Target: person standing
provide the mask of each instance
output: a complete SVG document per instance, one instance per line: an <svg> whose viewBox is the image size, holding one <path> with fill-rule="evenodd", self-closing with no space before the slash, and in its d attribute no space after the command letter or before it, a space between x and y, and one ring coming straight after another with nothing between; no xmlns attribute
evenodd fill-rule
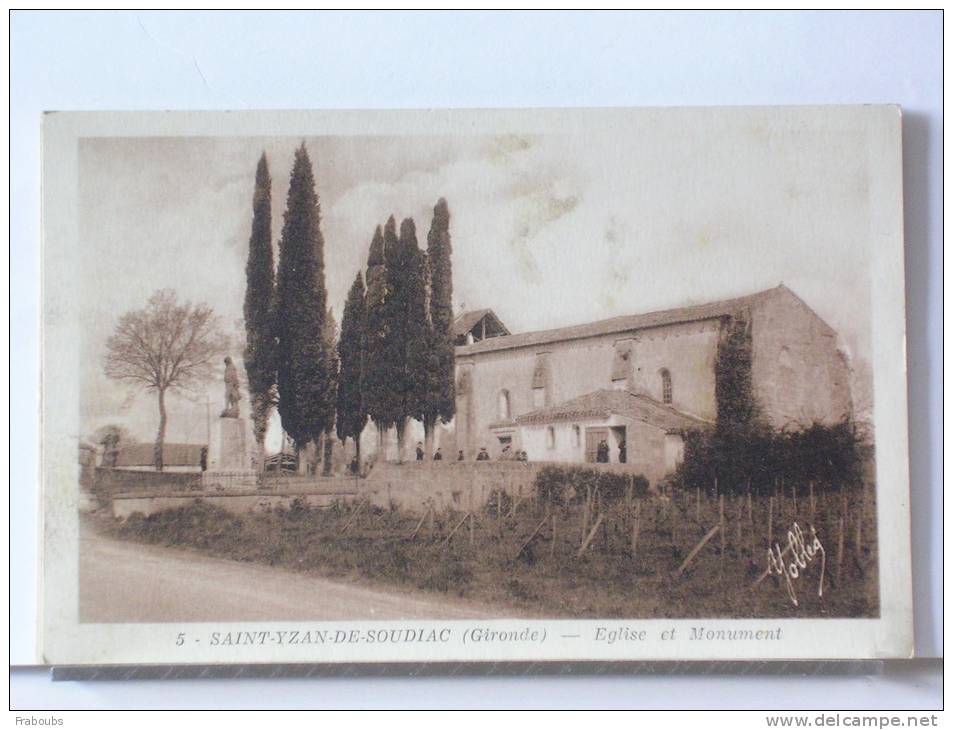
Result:
<svg viewBox="0 0 953 730"><path fill-rule="evenodd" d="M424 453L421 442L418 442L416 449L416 461L423 461L424 457Z"/></svg>
<svg viewBox="0 0 953 730"><path fill-rule="evenodd" d="M433 460L436 461L441 461L443 458L441 451L441 450L438 446L438 448L433 456Z"/></svg>
<svg viewBox="0 0 953 730"><path fill-rule="evenodd" d="M596 458L597 463L609 463L609 448L608 443L604 438L598 443Z"/></svg>

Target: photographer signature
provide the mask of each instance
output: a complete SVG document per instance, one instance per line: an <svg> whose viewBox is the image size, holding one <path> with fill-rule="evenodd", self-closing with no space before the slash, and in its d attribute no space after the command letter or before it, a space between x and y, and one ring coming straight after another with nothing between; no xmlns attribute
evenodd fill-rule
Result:
<svg viewBox="0 0 953 730"><path fill-rule="evenodd" d="M799 525L795 522L787 534L787 546L782 550L778 543L768 550L768 567L765 575L776 575L784 577L787 594L796 607L798 603L794 583L819 553L821 557L821 567L818 588L818 597L823 596L823 589L826 564L826 552L813 526L809 526L811 535L807 540Z"/></svg>

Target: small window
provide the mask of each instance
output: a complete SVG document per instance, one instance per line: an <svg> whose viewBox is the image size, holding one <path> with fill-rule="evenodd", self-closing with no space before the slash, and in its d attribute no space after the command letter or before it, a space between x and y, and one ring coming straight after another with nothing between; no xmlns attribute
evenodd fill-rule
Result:
<svg viewBox="0 0 953 730"><path fill-rule="evenodd" d="M545 388L547 377L547 360L545 352L536 356L536 360L534 365L532 385L533 389Z"/></svg>
<svg viewBox="0 0 953 730"><path fill-rule="evenodd" d="M539 408L545 406L545 388L533 388L532 392L533 404L534 407Z"/></svg>
<svg viewBox="0 0 953 730"><path fill-rule="evenodd" d="M549 386L549 353L537 353L533 369L532 386L531 384L533 406L537 408L547 405L547 389Z"/></svg>
<svg viewBox="0 0 953 730"><path fill-rule="evenodd" d="M672 395L672 382L670 373L668 369L663 368L660 371L662 390L662 403L670 405L673 400Z"/></svg>
<svg viewBox="0 0 953 730"><path fill-rule="evenodd" d="M510 407L510 395L508 390L504 389L499 393L498 410L498 416L500 420L508 420L510 417L511 408Z"/></svg>
<svg viewBox="0 0 953 730"><path fill-rule="evenodd" d="M547 449L555 449L555 432L554 427L550 426L547 429L546 440L547 438Z"/></svg>
<svg viewBox="0 0 953 730"><path fill-rule="evenodd" d="M630 340L616 342L614 350L611 377L612 382L625 381L630 377L632 362L632 344Z"/></svg>
<svg viewBox="0 0 953 730"><path fill-rule="evenodd" d="M581 444L581 429L579 425L573 425L573 445L578 448Z"/></svg>

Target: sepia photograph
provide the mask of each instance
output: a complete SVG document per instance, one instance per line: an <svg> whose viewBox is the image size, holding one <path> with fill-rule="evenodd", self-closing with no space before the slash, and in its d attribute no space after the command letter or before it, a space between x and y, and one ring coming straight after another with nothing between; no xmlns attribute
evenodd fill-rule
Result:
<svg viewBox="0 0 953 730"><path fill-rule="evenodd" d="M910 653L910 615L903 335L902 249L899 108L885 106L476 112L344 112L303 118L277 112L227 120L221 114L47 115L44 160L52 224L46 227L44 308L45 584L48 623L100 630L147 624L176 637L166 649L339 644L337 622L365 622L345 644L546 644L546 627L581 621L552 639L571 654L574 639L644 659L658 620L678 620L680 652L782 656L817 653L816 645L791 649L792 634L845 633L828 619L856 619L888 635L859 646L862 654Z"/></svg>
<svg viewBox="0 0 953 730"><path fill-rule="evenodd" d="M516 710L635 710L653 728L688 717L719 727L936 726L943 693L943 10L180 10L139 8L122 10L12 10L9 14L10 233L9 704L17 726L127 724L130 713L173 711L182 730L228 711L230 724L259 721L254 712L344 710L445 711Z"/></svg>

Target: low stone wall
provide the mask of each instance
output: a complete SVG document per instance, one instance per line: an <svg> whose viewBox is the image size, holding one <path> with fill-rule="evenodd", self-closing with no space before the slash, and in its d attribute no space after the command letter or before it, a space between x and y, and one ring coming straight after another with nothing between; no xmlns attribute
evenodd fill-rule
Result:
<svg viewBox="0 0 953 730"><path fill-rule="evenodd" d="M530 496L533 492L533 483L542 464L523 462L413 462L402 464L377 464L364 481L361 492L376 506L386 507L393 503L404 509L418 511L429 503L439 510L450 507L458 509L479 509L486 503L489 495L496 489L502 489L512 496Z"/></svg>
<svg viewBox="0 0 953 730"><path fill-rule="evenodd" d="M242 494L237 493L211 494L180 493L147 495L127 494L116 495L112 501L112 512L114 517L124 519L137 512L147 516L160 511L184 507L198 500L237 514L243 514L268 511L281 507L288 509L294 501L298 500L311 507L325 507L340 499L352 499L356 493L341 494L335 493L316 493L289 495L280 495L257 492Z"/></svg>
<svg viewBox="0 0 953 730"><path fill-rule="evenodd" d="M295 494L321 492L355 493L361 490L364 479L360 477L350 476L307 476L282 476L280 477L266 477L261 483L261 491L278 494Z"/></svg>
<svg viewBox="0 0 953 730"><path fill-rule="evenodd" d="M186 492L201 489L202 477L201 473L163 472L97 467L93 478L92 491L100 501L106 504L117 494L135 492Z"/></svg>
<svg viewBox="0 0 953 730"><path fill-rule="evenodd" d="M184 506L198 498L233 512L252 512L289 506L296 498L316 507L331 505L336 500L366 499L375 506L387 508L392 504L410 511L421 512L431 504L436 509L478 510L484 508L494 490L501 489L513 498L530 499L535 493L535 479L540 470L547 466L568 466L562 463L512 462L412 462L404 464L378 463L366 478L348 476L326 477L292 477L266 478L259 489L201 489L201 479L196 480L197 487L184 490L167 489L127 491L113 495L113 516L124 518L137 511L147 515L161 510ZM587 468L616 473L632 474L632 466L621 464L585 464Z"/></svg>
<svg viewBox="0 0 953 730"><path fill-rule="evenodd" d="M364 481L361 492L377 506L386 507L392 502L405 509L419 511L429 503L439 510L450 507L457 509L481 509L495 489L502 489L513 498L534 496L535 490L535 479L540 470L547 466L567 467L566 463L501 461L472 462L410 462L403 464L378 464ZM634 474L632 466L625 464L574 464L597 470L623 474Z"/></svg>

